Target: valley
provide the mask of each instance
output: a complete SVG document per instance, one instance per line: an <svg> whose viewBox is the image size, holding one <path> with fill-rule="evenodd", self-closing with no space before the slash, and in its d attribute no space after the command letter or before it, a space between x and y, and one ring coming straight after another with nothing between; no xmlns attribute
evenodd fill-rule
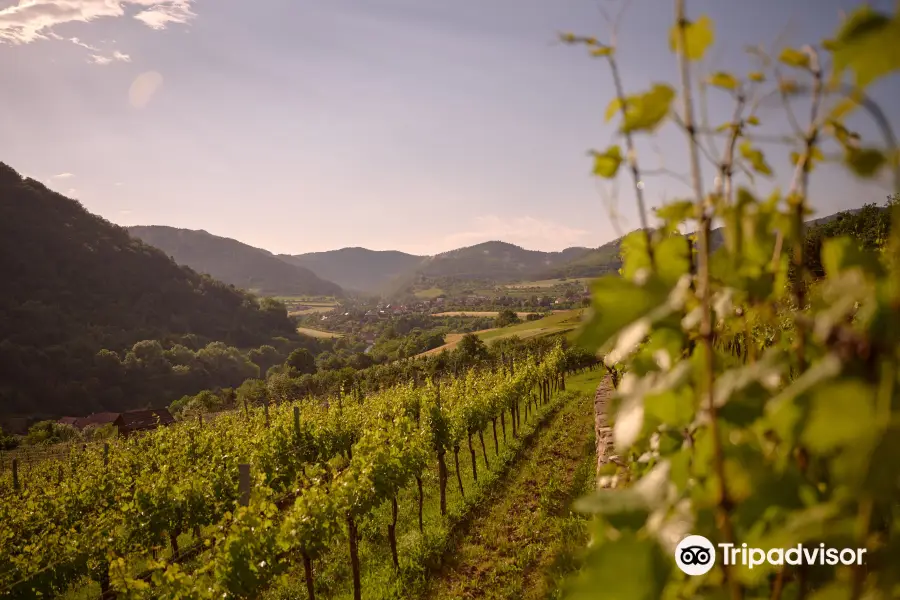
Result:
<svg viewBox="0 0 900 600"><path fill-rule="evenodd" d="M10 0L0 5L0 60L3 148L0 166L0 600L886 600L900 597L900 167L897 139L900 2L695 3L569 2L377 0L370 2L201 2L197 0Z"/></svg>

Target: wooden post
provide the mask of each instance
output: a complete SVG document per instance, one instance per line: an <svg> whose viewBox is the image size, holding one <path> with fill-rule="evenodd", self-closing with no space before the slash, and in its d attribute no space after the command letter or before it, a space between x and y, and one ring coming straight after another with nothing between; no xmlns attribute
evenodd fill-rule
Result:
<svg viewBox="0 0 900 600"><path fill-rule="evenodd" d="M356 524L352 514L348 512L347 517L350 551L353 585L354 600L361 600L361 578L358 551L358 534Z"/></svg>
<svg viewBox="0 0 900 600"><path fill-rule="evenodd" d="M423 504L424 502L423 485L422 479L420 475L416 475L415 478L417 483L418 493L418 521L420 533L424 533L423 514Z"/></svg>
<svg viewBox="0 0 900 600"><path fill-rule="evenodd" d="M108 467L109 459L109 445L106 441L104 444L103 451L103 459L104 467Z"/></svg>
<svg viewBox="0 0 900 600"><path fill-rule="evenodd" d="M248 506L250 499L250 464L239 464L239 504L242 506Z"/></svg>
<svg viewBox="0 0 900 600"><path fill-rule="evenodd" d="M270 427L269 404L268 400L267 399L264 403L264 407L265 425L267 428Z"/></svg>
<svg viewBox="0 0 900 600"><path fill-rule="evenodd" d="M300 435L300 410L298 406L293 406L293 417L295 438L299 443Z"/></svg>
<svg viewBox="0 0 900 600"><path fill-rule="evenodd" d="M13 457L12 464L12 472L13 490L17 493L20 489L20 484L18 474L18 459Z"/></svg>
<svg viewBox="0 0 900 600"><path fill-rule="evenodd" d="M203 424L203 416L204 415L200 414L198 416L198 423L201 428L202 428Z"/></svg>
<svg viewBox="0 0 900 600"><path fill-rule="evenodd" d="M303 551L302 555L304 566L306 585L309 600L315 600L312 560L310 556L307 552Z"/></svg>

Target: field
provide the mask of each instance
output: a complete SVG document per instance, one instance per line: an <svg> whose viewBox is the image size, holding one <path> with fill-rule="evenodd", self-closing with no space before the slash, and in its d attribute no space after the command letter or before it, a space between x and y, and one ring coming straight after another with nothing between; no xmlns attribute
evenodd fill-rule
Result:
<svg viewBox="0 0 900 600"><path fill-rule="evenodd" d="M533 281L528 281L504 285L509 289L530 289L551 288L557 286L569 284L582 285L587 285L596 278L585 277L581 278L575 278L562 280L558 279L541 280Z"/></svg>
<svg viewBox="0 0 900 600"><path fill-rule="evenodd" d="M296 401L249 407L206 421L186 420L126 443L117 439L19 476L0 479L0 503L11 535L1 540L4 571L0 569L0 590L14 598L57 597L87 599L112 591L104 571L142 582L148 597L234 597L280 599L313 597L342 599L352 597L408 599L424 597L457 597L457 586L469 580L467 567L458 568L452 559L465 556L476 532L505 530L503 558L481 570L485 578L505 577L509 594L518 585L529 589L555 569L557 554L582 547L586 537L575 535L569 504L584 488L591 473L592 428L591 395L550 387L558 378L563 356L553 353L534 370L522 370L515 375L485 372L447 382L440 397L442 418L476 433L477 452L469 435L468 451L459 456L462 438L445 442L435 455L432 440L441 424L408 412L437 401L430 390L420 390L411 404L406 386L387 389L361 403L331 405ZM514 521L516 530L503 529L510 523L509 503L522 502L535 495ZM533 494L535 484L551 472L556 478L550 494ZM168 561L179 565L177 582L162 572ZM46 538L35 523L59 529L61 537ZM309 468L328 472L331 477L306 479ZM259 565L255 578L242 577L248 564ZM577 378L598 377L600 372L568 377L573 384ZM526 581L503 565L516 565ZM20 504L33 508L26 511L7 510ZM510 399L496 405L494 395ZM99 570L86 561L101 560ZM109 522L122 527L102 529Z"/></svg>
<svg viewBox="0 0 900 600"><path fill-rule="evenodd" d="M329 312L335 309L335 305L323 305L319 306L311 306L302 310L290 311L288 313L289 316L301 316L309 314L322 313Z"/></svg>
<svg viewBox="0 0 900 600"><path fill-rule="evenodd" d="M499 311L446 311L448 312L435 313L430 316L435 317L490 317L495 318L499 315ZM521 319L525 319L528 314L534 314L527 312L518 312L517 314Z"/></svg>
<svg viewBox="0 0 900 600"><path fill-rule="evenodd" d="M441 288L433 287L427 289L416 291L414 295L419 298L424 299L433 299L438 297L445 293Z"/></svg>
<svg viewBox="0 0 900 600"><path fill-rule="evenodd" d="M492 328L473 332L488 344L496 340L516 336L523 339L573 331L580 325L583 311L579 309L574 310L558 311L551 315L535 321L526 322L505 328ZM445 350L453 350L465 334L447 334L445 344L421 354L426 355L437 354ZM474 316L477 313L466 313Z"/></svg>
<svg viewBox="0 0 900 600"><path fill-rule="evenodd" d="M298 333L318 338L334 338L343 337L343 334L339 333L330 332L304 327L298 327L297 330Z"/></svg>

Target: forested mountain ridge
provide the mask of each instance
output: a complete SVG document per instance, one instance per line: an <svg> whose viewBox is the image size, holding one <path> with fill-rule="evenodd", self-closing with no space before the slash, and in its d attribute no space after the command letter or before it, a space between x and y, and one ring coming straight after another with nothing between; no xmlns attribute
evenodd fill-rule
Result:
<svg viewBox="0 0 900 600"><path fill-rule="evenodd" d="M414 271L427 258L398 251L378 251L357 247L336 250L293 255L277 255L284 261L307 268L320 277L336 283L345 289L371 293L383 292L393 281Z"/></svg>
<svg viewBox="0 0 900 600"><path fill-rule="evenodd" d="M128 390L111 385L97 354L102 349L123 350L142 340L181 340L188 335L198 345L214 340L241 347L259 346L279 336L294 336L294 328L282 304L269 300L258 301L251 295L176 264L161 251L130 236L126 230L90 213L78 202L58 194L37 181L22 178L14 169L0 162L0 290L0 414L83 414L92 410L119 410L138 407Z"/></svg>
<svg viewBox="0 0 900 600"><path fill-rule="evenodd" d="M317 296L335 296L343 294L339 284L328 281L305 267L284 261L268 251L254 247L233 239L217 236L202 230L181 229L165 226L133 226L128 228L129 233L148 244L158 248L174 259L176 263L189 267L200 273L205 273L221 281L261 295L278 296L308 295Z"/></svg>
<svg viewBox="0 0 900 600"><path fill-rule="evenodd" d="M525 249L516 245L500 241L490 241L439 254L426 260L418 271L421 275L432 277L483 278L503 282L508 282L532 277L542 270L561 266L590 252L589 248L569 248L559 252L545 252Z"/></svg>

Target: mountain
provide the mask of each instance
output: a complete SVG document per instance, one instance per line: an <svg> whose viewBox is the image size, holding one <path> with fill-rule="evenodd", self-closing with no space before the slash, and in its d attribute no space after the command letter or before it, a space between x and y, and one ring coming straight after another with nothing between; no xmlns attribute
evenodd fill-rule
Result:
<svg viewBox="0 0 900 600"><path fill-rule="evenodd" d="M267 251L256 248L232 239L216 236L202 230L179 229L165 226L135 226L127 228L130 234L161 250L174 259L176 263L186 266L224 282L260 295L281 296L309 295L316 296L333 296L342 294L341 286L321 278L307 268L286 262Z"/></svg>
<svg viewBox="0 0 900 600"><path fill-rule="evenodd" d="M0 163L0 370L0 414L82 414L89 410L119 410L137 407L128 389L119 389L116 401L108 400L115 386L96 361L100 349L121 351L143 340L183 339L188 336L199 344L215 340L242 347L258 346L280 336L294 336L294 328L283 306L270 300L259 301L244 292L176 264L161 251L130 236L127 230L88 212L79 202L59 195L33 179L24 179L8 165ZM153 384L149 379L142 382L145 387Z"/></svg>
<svg viewBox="0 0 900 600"><path fill-rule="evenodd" d="M530 278L539 272L561 266L584 257L592 251L587 248L569 248L560 252L544 252L524 249L515 245L499 241L492 241L439 254L424 261L418 272L422 276L435 278L446 277L453 277L461 279L488 279L500 282L508 282Z"/></svg>
<svg viewBox="0 0 900 600"><path fill-rule="evenodd" d="M425 257L413 255L397 251L375 251L357 247L329 251L309 253L297 255L278 255L282 260L308 269L320 277L334 282L346 289L370 293L380 293L391 285L393 281L411 272L424 261Z"/></svg>

